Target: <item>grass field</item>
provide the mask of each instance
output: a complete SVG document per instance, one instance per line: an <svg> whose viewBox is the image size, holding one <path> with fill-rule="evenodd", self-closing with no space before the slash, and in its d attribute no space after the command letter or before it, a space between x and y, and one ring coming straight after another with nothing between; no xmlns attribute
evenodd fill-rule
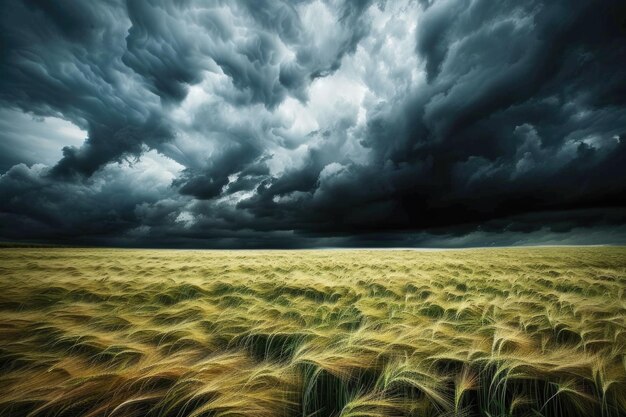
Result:
<svg viewBox="0 0 626 417"><path fill-rule="evenodd" d="M183 251L28 248L0 248L0 416L312 416L317 417L446 416L625 416L626 408L626 247L586 248L525 248L448 251Z"/></svg>

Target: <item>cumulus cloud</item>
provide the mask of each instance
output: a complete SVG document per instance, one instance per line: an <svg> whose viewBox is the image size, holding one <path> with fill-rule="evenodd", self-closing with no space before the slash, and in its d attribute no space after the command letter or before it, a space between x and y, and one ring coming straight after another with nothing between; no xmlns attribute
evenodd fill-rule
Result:
<svg viewBox="0 0 626 417"><path fill-rule="evenodd" d="M622 69L626 53L626 6L618 0L606 2L453 0L419 1L275 0L228 2L166 1L44 2L21 0L0 5L0 193L0 238L125 245L246 247L313 246L457 246L486 244L571 243L626 243L626 72Z"/></svg>

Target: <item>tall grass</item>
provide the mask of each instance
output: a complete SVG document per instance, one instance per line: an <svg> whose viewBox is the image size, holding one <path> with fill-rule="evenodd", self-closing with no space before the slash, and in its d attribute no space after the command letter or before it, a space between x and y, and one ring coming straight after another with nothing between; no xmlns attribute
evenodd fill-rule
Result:
<svg viewBox="0 0 626 417"><path fill-rule="evenodd" d="M0 416L177 416L323 417L434 416L587 416L618 417L626 414L626 248L568 248L494 249L431 252L407 251L169 251L47 248L4 248L0 250Z"/></svg>

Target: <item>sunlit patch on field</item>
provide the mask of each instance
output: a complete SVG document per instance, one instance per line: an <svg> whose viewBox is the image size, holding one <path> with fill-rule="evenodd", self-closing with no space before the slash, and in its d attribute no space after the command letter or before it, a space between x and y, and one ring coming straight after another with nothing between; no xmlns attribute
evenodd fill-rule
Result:
<svg viewBox="0 0 626 417"><path fill-rule="evenodd" d="M85 249L21 249L0 249L0 416L316 416L372 417L383 416L626 416L626 248L549 248L446 251L176 251Z"/></svg>

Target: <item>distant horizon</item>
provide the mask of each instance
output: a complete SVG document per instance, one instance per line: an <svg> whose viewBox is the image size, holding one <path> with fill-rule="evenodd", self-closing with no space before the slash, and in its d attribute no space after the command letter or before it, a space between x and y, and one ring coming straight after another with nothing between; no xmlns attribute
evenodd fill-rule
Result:
<svg viewBox="0 0 626 417"><path fill-rule="evenodd" d="M0 249L21 248L27 249L31 248L35 249L42 248L87 249L101 249L156 250L179 250L222 251L296 251L319 250L375 250L388 251L399 250L434 251L445 251L480 249L548 248L587 247L626 247L626 243L590 244L519 244L500 246L469 246L447 247L421 247L417 246L413 247L401 246L337 246L333 247L327 246L295 247L254 247L246 248L192 247L158 246L115 246L93 245L81 245L44 243L11 241L0 241Z"/></svg>

